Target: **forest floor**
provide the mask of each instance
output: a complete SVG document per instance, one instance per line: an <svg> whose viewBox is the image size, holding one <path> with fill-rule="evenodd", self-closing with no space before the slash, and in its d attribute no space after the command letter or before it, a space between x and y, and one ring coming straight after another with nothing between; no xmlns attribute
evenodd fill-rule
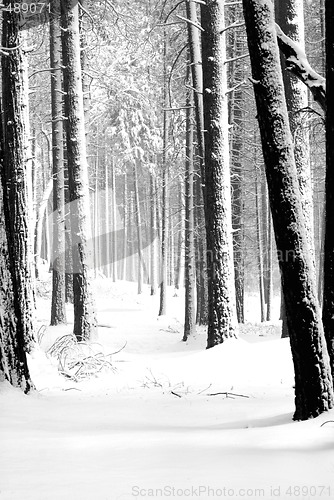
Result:
<svg viewBox="0 0 334 500"><path fill-rule="evenodd" d="M258 311L257 298L249 295L246 300L247 323L242 327L239 338L205 351L206 337L203 327L187 342L182 342L183 293L169 290L168 315L157 319L158 297L150 297L148 287L140 297L136 293L136 284L100 280L96 282L99 329L97 342L91 346L65 346L55 339L71 333L72 325L43 329L49 322L49 292L47 284L38 302L38 320L41 326L40 347L28 359L36 391L27 396L5 383L0 383L0 500L126 500L134 498L201 498L205 500L219 498L334 499L334 410L308 422L293 422L294 400L292 362L288 339L280 339L280 325L278 321L263 325L255 322ZM51 346L58 359L44 356ZM101 371L88 377L82 373L88 369ZM57 369L60 362L67 376L60 375Z"/></svg>

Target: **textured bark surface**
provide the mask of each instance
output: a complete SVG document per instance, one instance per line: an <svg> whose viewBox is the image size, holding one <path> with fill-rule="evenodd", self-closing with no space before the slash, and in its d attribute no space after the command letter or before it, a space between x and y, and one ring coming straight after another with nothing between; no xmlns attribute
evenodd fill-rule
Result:
<svg viewBox="0 0 334 500"><path fill-rule="evenodd" d="M197 137L199 161L201 174L204 180L205 174L205 152L204 129L203 93L203 83L202 62L200 30L195 26L200 24L197 15L196 3L191 0L186 0L186 7L187 17L191 22L187 23L188 31L188 35L189 53L191 65L192 79L192 84L194 91L194 99Z"/></svg>
<svg viewBox="0 0 334 500"><path fill-rule="evenodd" d="M284 68L283 73L283 78L287 108L289 117L290 129L293 137L294 151L302 204L305 220L309 245L314 257L314 239L313 216L312 179L310 160L309 127L305 114L301 111L308 107L308 102L307 87L299 79ZM286 35L299 45L302 50L305 51L304 28L304 17L303 0L276 0L275 5L275 16L278 23Z"/></svg>
<svg viewBox="0 0 334 500"><path fill-rule="evenodd" d="M17 342L21 349L29 351L33 343L33 331L34 303L33 292L31 252L32 247L31 238L29 192L27 147L28 143L26 117L27 97L25 92L24 77L25 55L22 48L22 41L18 25L19 20L14 13L3 11L3 22L2 46L12 48L6 56L2 57L2 87L4 108L3 113L3 120L4 140L2 178L4 197L4 209L10 268L14 297L15 313L17 320Z"/></svg>
<svg viewBox="0 0 334 500"><path fill-rule="evenodd" d="M78 3L74 0L63 0L61 4L62 12L62 50L64 70L65 112L67 120L66 128L67 148L67 158L69 182L69 192L71 212L71 228L72 240L74 308L74 333L79 340L93 338L96 327L95 306L89 276L89 266L92 261L91 252L88 243L91 238L90 206L89 199L88 170L87 165L82 86L80 55L80 44L78 10Z"/></svg>
<svg viewBox="0 0 334 500"><path fill-rule="evenodd" d="M0 380L4 378L10 382L13 386L22 388L27 393L33 386L29 374L24 344L22 342L22 337L18 331L14 303L12 280L9 270L9 265L7 239L4 227L3 210L2 202L0 201ZM0 184L0 199L1 201L3 195L1 183Z"/></svg>
<svg viewBox="0 0 334 500"><path fill-rule="evenodd" d="M244 11L260 130L277 247L281 257L279 261L282 281L285 305L295 372L295 398L296 410L293 419L304 420L318 415L333 406L333 395L332 380L316 291L316 284L314 278L301 202L293 149L284 94L274 20L272 0L243 0Z"/></svg>
<svg viewBox="0 0 334 500"><path fill-rule="evenodd" d="M168 220L167 216L168 212L168 192L169 172L167 156L167 152L169 132L168 131L169 128L167 111L163 111L163 140L162 163L162 203L161 226L161 267L160 290L160 297L159 316L166 314L167 303L166 305L167 297L167 277L168 255ZM164 46L164 78L163 101L164 107L166 110L168 93L167 84L168 86L167 77L167 63L166 59L167 53L167 44L166 35L165 33Z"/></svg>
<svg viewBox="0 0 334 500"><path fill-rule="evenodd" d="M202 43L203 89L205 141L205 204L207 248L208 292L208 348L223 342L225 338L234 337L236 324L235 311L235 294L234 283L231 205L228 130L228 120L226 67L224 63L226 59L225 35L220 33L224 25L224 4L218 0L206 0L205 5L201 3Z"/></svg>
<svg viewBox="0 0 334 500"><path fill-rule="evenodd" d="M331 362L331 370L334 378L334 226L333 222L334 204L334 150L333 146L334 136L334 30L333 26L334 18L334 3L328 0L325 2L326 14L326 62L327 66L326 73L326 86L327 90L326 97L327 110L326 117L326 195L325 210L326 214L325 225L324 266L323 318L323 321L326 339Z"/></svg>
<svg viewBox="0 0 334 500"><path fill-rule="evenodd" d="M185 174L185 277L184 281L185 285L185 316L183 340L186 341L189 335L193 334L195 326L195 272L195 258L194 235L194 157L193 153L194 143L194 131L192 111L190 107L192 103L191 94L193 93L188 89L187 99L186 122L186 151Z"/></svg>
<svg viewBox="0 0 334 500"><path fill-rule="evenodd" d="M243 174L244 170L244 134L243 130L244 116L243 108L245 99L244 92L242 86L236 88L243 79L243 67L240 62L234 59L242 56L246 52L245 40L236 29L229 30L228 57L231 62L228 65L228 87L235 90L230 92L228 101L229 107L229 122L232 126L231 133L231 146L230 150L231 172L232 204L233 245L234 263L235 290L236 300L236 310L238 323L244 323L244 276L245 272L244 265L244 231L243 224L244 202ZM237 23L242 15L242 5L236 5L229 8L229 14L227 24Z"/></svg>
<svg viewBox="0 0 334 500"><path fill-rule="evenodd" d="M51 325L66 323L65 299L65 216L64 173L63 136L63 119L62 79L61 66L62 61L61 54L62 50L61 43L60 18L60 0L52 0L50 5L53 14L50 18L50 55L51 77L52 133L52 157L53 179L53 247L52 270L52 292L51 315Z"/></svg>
<svg viewBox="0 0 334 500"><path fill-rule="evenodd" d="M153 172L150 171L150 219L151 225L150 229L151 233L150 261L150 275L151 295L155 295L157 292L157 244L156 240L157 236L157 202L156 183L156 179Z"/></svg>

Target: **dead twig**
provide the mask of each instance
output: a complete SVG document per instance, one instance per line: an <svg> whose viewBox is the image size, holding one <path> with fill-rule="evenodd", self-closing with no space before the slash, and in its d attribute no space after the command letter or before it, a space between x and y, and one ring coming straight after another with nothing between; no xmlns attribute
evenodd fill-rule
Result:
<svg viewBox="0 0 334 500"><path fill-rule="evenodd" d="M217 393L210 393L206 395L209 396L214 396L221 395L225 395L226 398L231 397L238 397L249 398L249 396L241 394L239 394L228 392L219 392Z"/></svg>

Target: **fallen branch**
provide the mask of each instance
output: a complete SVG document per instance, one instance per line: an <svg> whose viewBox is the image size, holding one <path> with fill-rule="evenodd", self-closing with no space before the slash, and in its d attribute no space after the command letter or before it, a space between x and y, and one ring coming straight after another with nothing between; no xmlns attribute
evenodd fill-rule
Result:
<svg viewBox="0 0 334 500"><path fill-rule="evenodd" d="M286 68L306 85L312 93L314 100L318 102L322 109L326 112L326 82L325 78L318 74L310 65L303 49L294 41L284 34L281 28L276 23L276 31L279 47L286 59Z"/></svg>
<svg viewBox="0 0 334 500"><path fill-rule="evenodd" d="M326 421L322 423L320 427L322 427L326 424L330 423L334 423L334 421L330 420L328 421Z"/></svg>
<svg viewBox="0 0 334 500"><path fill-rule="evenodd" d="M237 394L229 392L219 392L217 393L211 393L207 394L207 396L211 396L224 395L226 396L226 398L233 396L238 397L249 398L249 396L241 394Z"/></svg>

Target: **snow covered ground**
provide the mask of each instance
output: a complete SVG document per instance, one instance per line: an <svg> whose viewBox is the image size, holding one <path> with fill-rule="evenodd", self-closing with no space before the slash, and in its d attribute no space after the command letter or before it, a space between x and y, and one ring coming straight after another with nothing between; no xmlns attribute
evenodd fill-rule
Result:
<svg viewBox="0 0 334 500"><path fill-rule="evenodd" d="M28 396L4 383L0 384L0 500L18 499L33 500L124 500L136 498L203 498L233 498L334 499L334 422L334 411L307 422L293 422L293 370L288 340L279 338L278 322L266 326L254 324L254 314L258 314L256 298L247 298L248 319L253 321L242 328L240 338L205 351L205 330L200 330L187 343L181 342L183 298L170 290L167 317L157 318L158 298L149 296L148 288L142 296L136 295L136 285L128 283L113 284L106 280L99 280L96 285L98 296L99 338L91 349L112 362L99 375L75 382L58 374L56 360L47 359L44 354L58 337L71 332L72 326L48 328L41 340L41 350L34 353L29 360L32 376L38 391ZM49 323L49 301L39 298L38 315L41 326Z"/></svg>

